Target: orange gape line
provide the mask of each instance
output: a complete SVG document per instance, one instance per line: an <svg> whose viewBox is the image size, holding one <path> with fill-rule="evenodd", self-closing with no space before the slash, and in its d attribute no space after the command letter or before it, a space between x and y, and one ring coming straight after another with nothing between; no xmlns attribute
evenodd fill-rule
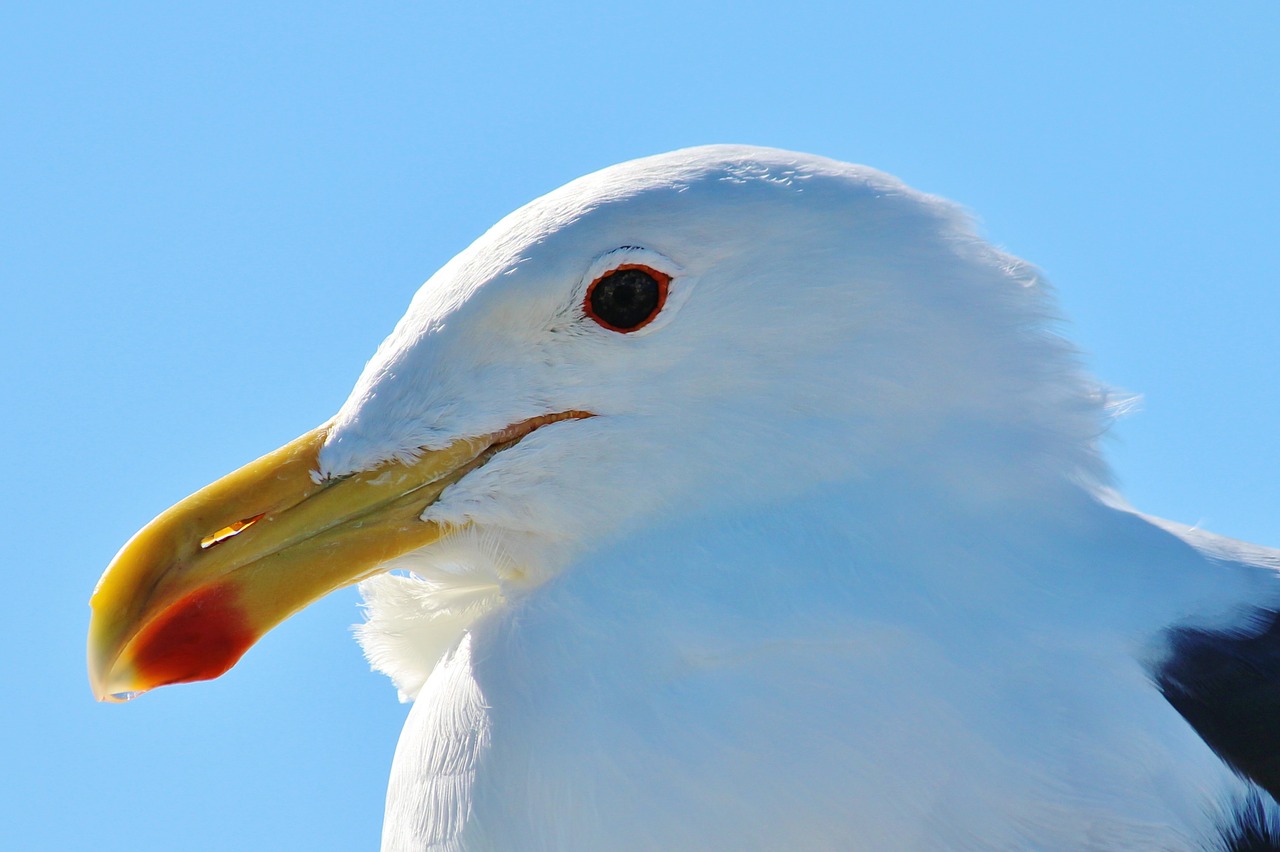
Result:
<svg viewBox="0 0 1280 852"><path fill-rule="evenodd" d="M555 422L574 419L586 419L596 416L589 412L578 410L570 410L563 412L538 416L512 425L490 435L488 439L491 447L510 443L526 436L537 429Z"/></svg>
<svg viewBox="0 0 1280 852"><path fill-rule="evenodd" d="M213 679L228 671L254 643L256 636L247 626L244 614L236 602L234 590L225 585L215 585L195 592L174 604L144 628L136 639L135 666L142 679L156 686Z"/></svg>

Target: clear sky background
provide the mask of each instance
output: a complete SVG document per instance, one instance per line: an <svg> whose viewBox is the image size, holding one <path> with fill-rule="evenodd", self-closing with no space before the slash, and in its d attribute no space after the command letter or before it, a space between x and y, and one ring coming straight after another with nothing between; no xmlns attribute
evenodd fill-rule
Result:
<svg viewBox="0 0 1280 852"><path fill-rule="evenodd" d="M989 238L1046 270L1091 369L1109 383L1144 394L1143 409L1115 426L1107 445L1125 492L1141 509L1261 543L1280 545L1280 169L1280 3L1138 3L592 3L0 3L0 450L3 460L0 637L9 698L0 714L0 817L6 849L105 850L364 849L376 846L389 763L405 712L388 681L370 673L348 631L358 615L354 590L335 594L273 631L219 682L159 690L123 707L93 704L83 668L89 591L112 554L140 525L187 493L323 421L334 411L421 281L506 212L574 177L618 161L697 143L742 142L798 149L872 165L972 208Z"/></svg>

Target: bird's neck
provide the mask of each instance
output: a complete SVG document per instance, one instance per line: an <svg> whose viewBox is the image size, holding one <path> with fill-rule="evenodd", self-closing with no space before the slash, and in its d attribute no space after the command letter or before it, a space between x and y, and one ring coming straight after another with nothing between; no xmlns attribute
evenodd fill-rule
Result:
<svg viewBox="0 0 1280 852"><path fill-rule="evenodd" d="M875 477L824 484L788 499L701 513L674 511L665 520L586 552L543 592L561 605L582 607L582 612L611 612L621 620L610 629L619 636L628 629L660 636L700 633L703 641L749 644L847 634L860 626L889 624L932 633L946 632L952 624L1002 624L1002 629L1043 631L1059 624L1078 630L1153 631L1166 624L1185 595L1183 584L1203 576L1203 559L1183 542L1138 516L1105 504L1093 490L1063 478L1018 489L964 488L962 481L949 482L892 471ZM1099 605L1107 600L1144 602L1136 611Z"/></svg>

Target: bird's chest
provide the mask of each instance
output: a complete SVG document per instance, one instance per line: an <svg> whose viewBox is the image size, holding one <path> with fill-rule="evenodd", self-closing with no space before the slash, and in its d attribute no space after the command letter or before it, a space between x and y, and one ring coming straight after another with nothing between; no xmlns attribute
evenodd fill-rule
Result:
<svg viewBox="0 0 1280 852"><path fill-rule="evenodd" d="M620 623L612 634L601 625L543 630L535 612L517 623L484 626L436 670L413 709L398 749L388 801L387 849L708 849L1048 848L1196 848L1205 830L1204 778L1229 777L1175 718L1161 699L1126 662L1061 650L981 661L980 653L956 654L937 638L879 624L806 637L776 635L759 642L718 642L695 631L663 642ZM1061 678L1046 678L1041 665L1078 665Z"/></svg>

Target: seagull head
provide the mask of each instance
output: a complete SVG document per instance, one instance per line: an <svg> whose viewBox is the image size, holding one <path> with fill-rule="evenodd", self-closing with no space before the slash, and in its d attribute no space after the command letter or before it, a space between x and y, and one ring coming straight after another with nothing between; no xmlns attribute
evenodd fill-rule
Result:
<svg viewBox="0 0 1280 852"><path fill-rule="evenodd" d="M1049 330L1053 308L1033 269L978 239L962 211L871 169L772 149L713 145L617 165L572 182L507 216L428 279L331 421L194 494L156 518L121 549L94 590L89 643L90 680L99 699L122 699L163 684L209 679L226 671L267 630L320 595L398 567L492 585L515 595L577 565L580 555L655 518L765 505L831 482L852 483L928 469L963 499L1012 499L1033 480L1096 480L1103 474L1092 443L1101 422L1099 393L1079 374L1070 348Z"/></svg>

